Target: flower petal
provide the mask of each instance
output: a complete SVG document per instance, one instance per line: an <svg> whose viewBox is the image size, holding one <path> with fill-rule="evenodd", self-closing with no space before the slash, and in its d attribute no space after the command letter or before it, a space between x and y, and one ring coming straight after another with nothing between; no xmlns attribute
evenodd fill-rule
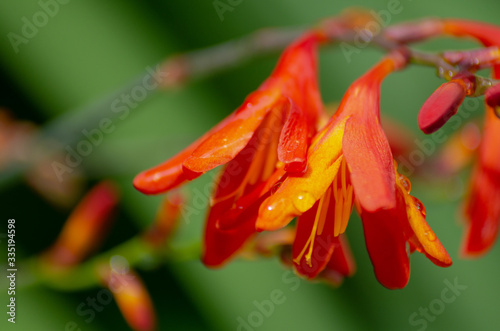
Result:
<svg viewBox="0 0 500 331"><path fill-rule="evenodd" d="M287 107L289 107L287 119L282 129L278 149L278 159L285 164L285 170L289 172L301 173L305 170L307 163L307 151L309 139L309 135L308 120L304 111L300 108L290 99Z"/></svg>
<svg viewBox="0 0 500 331"><path fill-rule="evenodd" d="M383 208L387 209L395 207L396 203L395 196L395 181L393 165L393 158L390 146L380 124L380 89L383 79L390 73L404 65L404 61L400 53L391 53L355 82L351 86L343 98L340 108L344 112L352 115L346 123L342 145L344 154L351 173L351 179L356 197L363 208L372 212Z"/></svg>
<svg viewBox="0 0 500 331"><path fill-rule="evenodd" d="M228 162L234 158L248 143L259 126L273 107L278 107L277 102L280 96L279 90L276 89L268 91L256 91L250 95L239 109L221 129L216 131L203 141L183 163L183 167L189 174L194 172L194 175L203 173Z"/></svg>
<svg viewBox="0 0 500 331"><path fill-rule="evenodd" d="M161 164L142 172L135 177L133 183L134 187L141 192L147 194L159 194L176 187L188 180L193 179L194 175L189 179L183 171L183 167L182 165L185 159L189 157L200 144L213 134L224 127L233 119L233 115L230 115L190 145L173 157Z"/></svg>
<svg viewBox="0 0 500 331"><path fill-rule="evenodd" d="M327 216L331 197L329 193L328 196L317 201L315 205L298 218L296 236L293 243L292 252L295 270L300 274L305 276L310 279L314 278L325 268L329 261L338 242L337 238L333 236L334 232L334 219Z"/></svg>
<svg viewBox="0 0 500 331"><path fill-rule="evenodd" d="M319 274L318 278L323 280L334 286L339 286L342 282L345 277L349 277L353 275L356 271L356 265L349 246L347 239L345 235L341 235L335 238L336 242L334 251L325 269Z"/></svg>
<svg viewBox="0 0 500 331"><path fill-rule="evenodd" d="M406 221L406 212L405 203L401 197L398 198L398 207L388 210L380 210L373 212L362 210L361 215L364 230L366 246L373 265L375 274L379 282L384 286L390 289L397 289L404 288L408 282L410 273L409 254L407 250L406 241L404 234L404 230L401 225L403 221Z"/></svg>
<svg viewBox="0 0 500 331"><path fill-rule="evenodd" d="M395 179L392 153L387 139L381 127L379 122L374 119L368 119L353 115L347 122L343 142L343 152L351 173L351 179L355 194L363 208L369 211L375 211L383 208L387 209L395 207Z"/></svg>
<svg viewBox="0 0 500 331"><path fill-rule="evenodd" d="M221 214L221 210L227 209L227 205L220 205L216 208L212 208L208 217L205 230L203 254L202 259L203 263L209 267L217 267L221 266L231 258L247 242L250 237L256 233L255 224L257 217L259 204L263 199L236 215L239 219L239 226L229 230L222 230L217 225L221 217L228 214Z"/></svg>
<svg viewBox="0 0 500 331"><path fill-rule="evenodd" d="M418 241L417 250L423 253L435 264L442 267L447 267L451 265L452 261L449 255L435 234L426 221L424 216L418 206L422 204L417 199L416 203L405 198L406 202L407 214L409 224ZM408 198L412 198L410 195Z"/></svg>
<svg viewBox="0 0 500 331"><path fill-rule="evenodd" d="M308 166L304 175L298 176L288 176L274 194L273 194L263 202L260 208L259 215L256 226L259 231L264 230L275 230L286 226L294 217L302 214L314 206L316 201L320 199L337 174L342 160L341 153L341 143L344 130L345 118L336 117L325 129L317 135L308 152Z"/></svg>
<svg viewBox="0 0 500 331"><path fill-rule="evenodd" d="M479 166L474 169L472 180L472 188L466 206L466 215L469 220L464 240L462 244L462 255L466 257L477 257L482 255L489 251L495 242L498 236L500 217L500 181L499 179L500 173L494 173Z"/></svg>
<svg viewBox="0 0 500 331"><path fill-rule="evenodd" d="M500 141L500 119L495 116L492 109L488 108L486 115L484 132L482 141L480 147L478 164L475 168L472 176L470 192L466 207L466 214L469 224L465 240L463 244L462 251L463 255L470 257L481 255L487 252L492 246L497 238L500 219L500 154L498 151L498 141Z"/></svg>

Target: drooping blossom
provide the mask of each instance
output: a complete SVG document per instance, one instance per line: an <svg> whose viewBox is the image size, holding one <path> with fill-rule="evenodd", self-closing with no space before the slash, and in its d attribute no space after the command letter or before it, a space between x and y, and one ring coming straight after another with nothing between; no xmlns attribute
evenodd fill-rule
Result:
<svg viewBox="0 0 500 331"><path fill-rule="evenodd" d="M207 266L217 266L222 264L240 248L255 231L255 224L259 202L270 194L270 188L275 184L287 173L299 175L304 172L307 164L307 150L311 140L315 133L318 119L323 112L323 107L318 88L317 77L317 47L322 38L320 33L311 32L304 35L285 50L271 76L254 92L248 96L243 104L232 114L195 142L175 156L164 163L140 174L134 179L134 186L140 191L149 194L162 193L198 176L220 165L226 165L216 183L215 191L211 199L211 206L206 225L203 261ZM224 226L231 225L236 222L240 225L230 230L223 230Z"/></svg>
<svg viewBox="0 0 500 331"><path fill-rule="evenodd" d="M112 215L118 202L118 192L115 186L110 182L102 182L93 188L81 201L70 215L57 239L52 245L43 255L43 259L51 265L63 267L71 267L81 262L91 254L97 250L109 228L112 219Z"/></svg>
<svg viewBox="0 0 500 331"><path fill-rule="evenodd" d="M434 263L441 266L450 266L451 259L425 220L425 210L421 202L410 195L410 185L408 180L396 171L389 143L381 128L379 111L380 85L385 77L405 64L404 56L396 51L388 56L363 76L353 83L344 96L338 110L327 125L316 135L309 149L307 171L301 176L289 176L283 180L278 189L261 204L256 225L259 230L277 230L287 225L294 217L298 217L297 232L293 246L293 259L296 271L310 278L314 278L325 268L338 244L338 238L346 229L351 211L355 204L363 222L366 243L378 280L387 288L401 288L406 285L409 275L409 250L422 252Z"/></svg>

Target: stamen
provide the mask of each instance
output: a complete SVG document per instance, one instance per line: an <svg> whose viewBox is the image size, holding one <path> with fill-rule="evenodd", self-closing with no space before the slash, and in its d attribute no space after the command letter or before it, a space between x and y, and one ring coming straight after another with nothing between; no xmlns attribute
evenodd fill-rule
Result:
<svg viewBox="0 0 500 331"><path fill-rule="evenodd" d="M350 216L352 210L353 200L353 188L351 184L347 182L347 177L348 173L347 164L343 158L339 176L338 174L334 180L335 204L334 234L335 238L336 237L345 232ZM338 178L340 176L341 185L338 185Z"/></svg>
<svg viewBox="0 0 500 331"><path fill-rule="evenodd" d="M350 184L347 190L347 199L344 205L344 209L342 225L340 230L340 234L344 233L348 224L348 223L352 209L353 201L353 186L351 185Z"/></svg>
<svg viewBox="0 0 500 331"><path fill-rule="evenodd" d="M339 234L343 215L343 207L342 209L343 201L343 196L339 193L339 198L335 200L335 217L333 221L334 223L334 237L337 237ZM335 188L335 190L340 190L337 188Z"/></svg>
<svg viewBox="0 0 500 331"><path fill-rule="evenodd" d="M348 169L345 159L342 159L340 168L332 183L318 202L314 223L310 235L301 252L293 261L298 264L304 255L307 263L311 268L311 258L313 251L315 237L322 234L323 232L329 207L333 193L334 205L334 220L328 220L334 222L333 230L335 238L345 232L350 216L354 202L353 187L348 181Z"/></svg>
<svg viewBox="0 0 500 331"><path fill-rule="evenodd" d="M330 200L332 189L333 189L332 186L330 186L325 193L325 201L327 202L324 209L323 207L321 211L320 212L321 214L319 219L326 220L326 218L328 210L328 204ZM318 228L317 235L321 235L323 232L324 226L326 222L324 221L320 223Z"/></svg>
<svg viewBox="0 0 500 331"><path fill-rule="evenodd" d="M271 135L267 137L259 138L253 158L240 184L232 191L223 196L211 200L211 206L234 197L236 201L243 195L245 190L248 185L254 185L259 182L268 179L276 168L277 160L277 152L276 152L279 139L280 131L275 128L282 123L276 123L280 120L280 116L275 114L276 110L273 110L262 124L262 129L268 129L272 131ZM255 134L259 134L262 130L257 130Z"/></svg>
<svg viewBox="0 0 500 331"><path fill-rule="evenodd" d="M309 267L312 267L311 259L313 251L314 243L316 235L320 235L324 228L327 213L328 209L328 204L329 203L325 204L325 200L328 202L331 195L331 187L329 187L325 193L319 201L314 222L312 230L310 235L302 250L297 257L293 260L295 264L300 264L300 261L306 252L307 251L305 258L307 263Z"/></svg>

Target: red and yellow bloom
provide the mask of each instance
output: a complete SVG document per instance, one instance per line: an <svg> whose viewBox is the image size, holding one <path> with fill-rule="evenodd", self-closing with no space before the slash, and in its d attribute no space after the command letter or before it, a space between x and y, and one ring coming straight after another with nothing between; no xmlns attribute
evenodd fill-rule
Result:
<svg viewBox="0 0 500 331"><path fill-rule="evenodd" d="M324 269L338 245L338 238L345 231L353 205L357 207L363 221L367 246L378 280L387 288L400 288L406 285L409 275L408 244L411 251L416 250L425 254L437 265L448 266L452 263L450 258L426 222L423 206L418 200L409 195L410 187L409 181L395 170L391 149L380 125L379 102L380 86L384 77L403 66L405 61L400 53L392 53L352 85L344 96L337 112L326 126L317 134L308 152L308 166L304 176L288 176L273 194L261 204L257 226L258 230L275 230L287 225L294 217L299 216L293 251L293 259L297 272L313 279ZM326 257L318 259L314 256L325 256L321 251L327 251Z"/></svg>
<svg viewBox="0 0 500 331"><path fill-rule="evenodd" d="M317 122L323 112L316 80L316 46L322 40L319 34L309 33L290 46L284 53L270 78L264 82L258 90L250 95L238 110L186 149L168 161L137 176L134 183L137 189L148 194L161 193L220 165L226 164L217 182L205 230L203 261L207 266L219 266L231 258L256 231L274 231L287 226L294 217L298 217L291 253L291 260L297 272L309 278L326 278L337 284L343 277L353 274L354 266L344 234L352 210L355 205L363 221L367 246L378 280L387 288L400 288L406 285L409 275L409 253L415 250L425 254L431 261L440 266L450 266L451 259L425 220L425 211L420 201L410 195L410 181L398 174L389 143L380 125L380 85L387 75L406 66L407 58L404 52L394 51L352 85L346 93L336 113L321 131L316 133Z"/></svg>
<svg viewBox="0 0 500 331"><path fill-rule="evenodd" d="M218 181L212 200L205 233L205 247L203 259L206 265L217 266L227 260L255 232L255 222L257 215L255 205L285 173L301 174L305 170L307 163L307 151L310 141L316 132L317 121L323 112L323 108L317 84L317 47L322 38L320 34L312 32L302 37L286 49L270 77L254 92L245 101L235 112L179 154L162 164L138 175L134 181L135 188L147 194L162 193L198 176L220 165L226 164ZM221 229L235 223L239 225L230 230Z"/></svg>

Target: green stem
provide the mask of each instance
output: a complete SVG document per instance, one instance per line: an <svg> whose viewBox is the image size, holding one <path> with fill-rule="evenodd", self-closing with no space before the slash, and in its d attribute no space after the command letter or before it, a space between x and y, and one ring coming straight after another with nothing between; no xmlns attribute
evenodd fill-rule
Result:
<svg viewBox="0 0 500 331"><path fill-rule="evenodd" d="M137 236L83 263L73 267L64 269L49 265L37 256L21 262L19 269L22 273L22 277L18 280L18 288L25 288L41 284L62 291L70 291L87 289L97 286L103 282L98 273L101 267L109 265L110 261L113 256L121 256L127 261L130 268L140 267L143 262L153 257L161 259L167 259L172 262L181 262L195 259L199 259L200 249L200 243L198 242L178 248L174 248L170 245L166 245L162 247L154 247L147 242L140 236Z"/></svg>

